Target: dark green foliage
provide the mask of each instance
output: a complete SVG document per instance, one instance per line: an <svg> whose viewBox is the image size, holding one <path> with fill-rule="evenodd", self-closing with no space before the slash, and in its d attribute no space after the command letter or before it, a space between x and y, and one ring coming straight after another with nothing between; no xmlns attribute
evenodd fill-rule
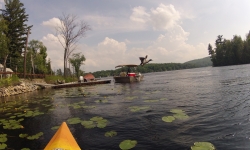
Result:
<svg viewBox="0 0 250 150"><path fill-rule="evenodd" d="M66 78L62 76L58 75L46 75L45 78L45 82L51 84L57 83L57 80L63 81L64 79L65 83L71 82L74 82L78 80L77 78L71 77L66 77Z"/></svg>
<svg viewBox="0 0 250 150"><path fill-rule="evenodd" d="M46 74L50 73L51 69L50 66L50 62L46 60L47 56L47 49L43 44L43 43L37 40L31 40L28 45L27 57L26 62L26 66L28 73L41 74Z"/></svg>
<svg viewBox="0 0 250 150"><path fill-rule="evenodd" d="M186 62L183 64L192 64L197 67L203 67L212 66L212 62L210 58L211 57L204 57L206 58L197 59Z"/></svg>
<svg viewBox="0 0 250 150"><path fill-rule="evenodd" d="M83 63L83 61L85 61L86 60L84 55L81 55L81 53L74 53L76 54L72 54L72 58L69 58L69 61L74 68L76 76L79 77L80 75L80 68Z"/></svg>
<svg viewBox="0 0 250 150"><path fill-rule="evenodd" d="M207 66L211 66L210 64L206 65L200 65L197 63L190 63L186 62L187 63L173 63L155 64L153 63L138 67L135 72L145 73L156 72L169 71L174 70L187 69L201 67ZM104 77L118 75L121 73L119 72L126 72L127 68L123 67L125 68L122 68L114 70L105 70L99 71L92 73L95 77Z"/></svg>
<svg viewBox="0 0 250 150"><path fill-rule="evenodd" d="M213 66L224 66L231 65L246 64L250 63L250 34L249 32L246 36L246 40L245 41L239 36L235 35L232 40L222 39L222 35L219 35L216 40L215 42L215 46L217 46L213 49L210 43L208 47L208 52L210 56Z"/></svg>
<svg viewBox="0 0 250 150"><path fill-rule="evenodd" d="M0 9L2 13L3 19L7 21L8 27L8 31L4 32L9 41L9 46L8 44L10 54L9 55L7 62L7 67L11 68L11 69L15 70L16 66L16 65L20 64L20 59L22 59L22 51L25 47L25 43L26 43L28 29L32 27L24 23L28 21L28 16L25 11L24 5L18 0L4 0L5 4L5 9Z"/></svg>
<svg viewBox="0 0 250 150"><path fill-rule="evenodd" d="M0 88L3 87L11 86L16 85L20 83L19 79L16 75L12 75L12 77L6 78L1 79L0 82Z"/></svg>

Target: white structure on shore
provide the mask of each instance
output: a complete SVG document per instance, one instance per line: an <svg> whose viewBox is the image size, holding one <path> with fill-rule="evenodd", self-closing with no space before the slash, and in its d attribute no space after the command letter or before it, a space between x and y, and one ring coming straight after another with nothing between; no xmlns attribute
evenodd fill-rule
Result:
<svg viewBox="0 0 250 150"><path fill-rule="evenodd" d="M1 63L0 65L0 72L3 72L4 71L4 67ZM13 70L9 69L11 68L6 68L6 72L14 73L13 72ZM6 74L6 77L11 77L13 75L11 74ZM1 78L2 80L2 74L0 74Z"/></svg>

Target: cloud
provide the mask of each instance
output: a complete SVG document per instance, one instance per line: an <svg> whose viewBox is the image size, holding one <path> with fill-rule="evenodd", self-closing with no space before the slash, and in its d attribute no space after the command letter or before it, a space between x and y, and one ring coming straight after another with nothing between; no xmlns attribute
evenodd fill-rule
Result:
<svg viewBox="0 0 250 150"><path fill-rule="evenodd" d="M47 26L53 28L54 28L61 24L60 20L59 19L54 17L54 18L51 19L47 21L44 21L43 20L42 25Z"/></svg>
<svg viewBox="0 0 250 150"><path fill-rule="evenodd" d="M137 22L145 23L150 20L149 19L150 15L147 13L146 12L146 8L145 8L141 6L133 8L133 12L131 16L130 15L130 20Z"/></svg>
<svg viewBox="0 0 250 150"><path fill-rule="evenodd" d="M91 24L95 32L99 34L106 31L117 33L132 31L138 31L145 30L144 32L149 34L156 31L146 30L150 27L155 30L160 30L158 37L151 41L147 41L148 45L149 46L141 45L133 47L135 45L133 40L126 38L120 41L114 38L111 38L112 34L109 33L103 40L99 41L93 46L89 46L88 44L78 43L78 48L73 53L81 52L85 56L86 60L81 68L82 69L87 72L91 72L103 70L109 70L114 69L115 66L121 64L140 64L139 58L146 55L154 61L151 63L168 63L172 62L179 63L208 56L207 51L207 44L200 43L196 45L187 44L190 33L185 31L180 24L181 18L181 14L177 11L173 5L167 5L161 4L156 8L152 8L149 10L141 6L136 7L132 9L132 13L129 18L117 18L110 16L91 15L86 17L87 22ZM51 59L53 68L56 69L60 68L63 69L63 48L58 40L58 38L52 34L48 34L42 38L42 41L48 50L48 55ZM52 27L56 25L59 21L56 17L42 23L43 25Z"/></svg>
<svg viewBox="0 0 250 150"><path fill-rule="evenodd" d="M118 41L112 38L108 37L105 38L95 46L87 46L89 45L79 43L78 48L74 53L78 52L82 52L85 56L86 60L81 68L82 69L87 72L91 72L103 70L109 70L114 69L115 66L121 64L139 64L140 62L139 57L143 56L148 55L149 58L153 59L153 63L168 63L172 62L179 63L208 56L205 44L201 43L197 45L191 45L187 43L189 33L184 31L181 26L175 26L172 30L160 35L154 40L153 44L145 48L137 47L128 48L127 44L129 44L128 40L122 41ZM57 37L51 34L49 34L43 37L42 41L48 50L48 57L50 57L52 62L52 66L55 70L59 68L63 69L63 49L59 42Z"/></svg>
<svg viewBox="0 0 250 150"><path fill-rule="evenodd" d="M167 5L161 4L156 8L150 8L152 9L148 12L146 12L146 8L145 8L141 6L133 8L133 11L131 17L130 15L130 20L146 24L150 26L155 30L167 30L172 28L177 25L178 25L178 21L180 20L181 16L181 14L177 11L173 5Z"/></svg>
<svg viewBox="0 0 250 150"><path fill-rule="evenodd" d="M98 33L103 32L114 33L123 32L136 31L145 30L146 25L127 19L128 18L117 17L97 15L89 15L84 17L84 20L89 23L93 31L97 31Z"/></svg>
<svg viewBox="0 0 250 150"><path fill-rule="evenodd" d="M56 69L60 68L62 69L64 64L63 61L64 52L63 48L58 40L58 38L52 34L48 34L41 39L41 40L46 47L47 48L48 58L50 58L52 66L52 69Z"/></svg>
<svg viewBox="0 0 250 150"><path fill-rule="evenodd" d="M4 0L0 0L0 9L3 9L4 4L5 6Z"/></svg>

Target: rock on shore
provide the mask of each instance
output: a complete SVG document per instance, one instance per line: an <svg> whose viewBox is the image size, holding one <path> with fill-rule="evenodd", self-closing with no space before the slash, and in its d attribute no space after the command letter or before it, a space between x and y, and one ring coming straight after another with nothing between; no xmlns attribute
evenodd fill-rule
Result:
<svg viewBox="0 0 250 150"><path fill-rule="evenodd" d="M4 97L8 96L15 95L28 92L34 91L40 89L40 87L36 85L32 84L35 82L33 81L34 82L29 81L21 80L21 84L14 86L12 86L0 88L0 97Z"/></svg>

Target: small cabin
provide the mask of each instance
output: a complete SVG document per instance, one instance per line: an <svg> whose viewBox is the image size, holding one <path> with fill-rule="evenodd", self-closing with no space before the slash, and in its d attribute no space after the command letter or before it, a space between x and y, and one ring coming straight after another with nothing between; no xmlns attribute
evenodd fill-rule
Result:
<svg viewBox="0 0 250 150"><path fill-rule="evenodd" d="M86 75L82 77L83 76L80 76L79 81L80 82L84 81L85 82L95 81L95 78L93 74L89 73L90 74L86 74Z"/></svg>

